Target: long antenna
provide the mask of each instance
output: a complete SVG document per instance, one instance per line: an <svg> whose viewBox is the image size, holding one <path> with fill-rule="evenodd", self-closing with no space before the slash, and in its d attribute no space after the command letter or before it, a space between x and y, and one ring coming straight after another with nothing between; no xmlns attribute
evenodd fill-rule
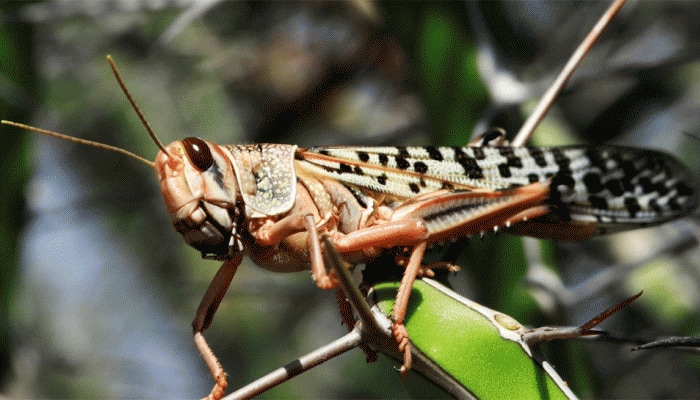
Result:
<svg viewBox="0 0 700 400"><path fill-rule="evenodd" d="M140 161L148 165L152 168L155 168L155 163L127 150L114 146L89 140L74 137L48 130L42 129L12 121L2 120L0 123L43 134L72 142L99 148L116 152L123 154Z"/></svg>
<svg viewBox="0 0 700 400"><path fill-rule="evenodd" d="M13 126L23 129L50 136L76 143L112 151L123 154L146 164L155 169L155 163L130 151L114 146L90 140L78 138L53 131L43 129L24 124L6 120L1 120L1 124ZM120 87L145 127L152 139L159 149L169 157L171 156L155 134L150 125L140 110L124 83L114 61L110 55L105 56L112 69L114 75Z"/></svg>
<svg viewBox="0 0 700 400"><path fill-rule="evenodd" d="M106 58L112 69L114 75L120 87L130 103L132 107L139 117L150 136L159 149L169 157L171 156L155 134L150 125L140 110L135 101L126 87L123 81L114 61L111 56L112 55L107 55Z"/></svg>

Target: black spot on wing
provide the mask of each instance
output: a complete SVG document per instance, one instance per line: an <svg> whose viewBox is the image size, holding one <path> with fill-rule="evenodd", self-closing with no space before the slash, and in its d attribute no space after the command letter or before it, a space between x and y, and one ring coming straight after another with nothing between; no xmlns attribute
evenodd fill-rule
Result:
<svg viewBox="0 0 700 400"><path fill-rule="evenodd" d="M621 156L617 155L612 157L618 164L618 168L623 170L623 177L630 179L638 175L639 171L631 160L624 160Z"/></svg>
<svg viewBox="0 0 700 400"><path fill-rule="evenodd" d="M364 162L368 162L370 158L369 154L367 152L363 151L358 151L357 154L360 161Z"/></svg>
<svg viewBox="0 0 700 400"><path fill-rule="evenodd" d="M560 202L563 200L561 198L562 194L570 194L574 190L576 181L571 176L563 174L557 174L551 178L550 187L550 201L555 202Z"/></svg>
<svg viewBox="0 0 700 400"><path fill-rule="evenodd" d="M672 198L670 198L667 204L668 204L669 208L674 211L679 211L683 210L683 207L679 204L678 199L679 198L674 197Z"/></svg>
<svg viewBox="0 0 700 400"><path fill-rule="evenodd" d="M514 148L510 147L500 147L499 150L500 155L506 158L508 167L522 168L523 166L521 158L515 155Z"/></svg>
<svg viewBox="0 0 700 400"><path fill-rule="evenodd" d="M638 202L636 198L632 197L625 197L624 202L625 206L629 214L630 218L635 218L637 213L641 210L641 207Z"/></svg>
<svg viewBox="0 0 700 400"><path fill-rule="evenodd" d="M512 176L509 166L506 164L499 164L498 167L499 173L502 178L508 178Z"/></svg>
<svg viewBox="0 0 700 400"><path fill-rule="evenodd" d="M607 200L603 197L594 195L590 195L588 199L592 206L598 209L602 210L606 210L608 209L608 205Z"/></svg>
<svg viewBox="0 0 700 400"><path fill-rule="evenodd" d="M626 190L632 191L631 185L626 185L622 180L616 179L612 179L605 183L605 187L615 196L622 196Z"/></svg>
<svg viewBox="0 0 700 400"><path fill-rule="evenodd" d="M428 153L430 159L437 161L443 161L443 155L436 147L430 146L425 148L425 149Z"/></svg>
<svg viewBox="0 0 700 400"><path fill-rule="evenodd" d="M418 161L414 163L413 168L415 172L423 174L427 172L428 171L428 167L425 163L421 161Z"/></svg>
<svg viewBox="0 0 700 400"><path fill-rule="evenodd" d="M589 162L592 167L596 167L603 172L607 172L607 168L605 160L601 154L600 150L593 148L588 148L585 155Z"/></svg>
<svg viewBox="0 0 700 400"><path fill-rule="evenodd" d="M547 162L543 152L542 149L534 147L528 147L528 152L535 162L537 166L541 167L545 167L547 166Z"/></svg>
<svg viewBox="0 0 700 400"><path fill-rule="evenodd" d="M461 165L464 171L464 175L472 179L483 179L484 177L483 172L481 168L478 164L475 158L469 156L460 148L455 148L455 158L457 162ZM478 148L472 148L475 154L477 150L482 151Z"/></svg>
<svg viewBox="0 0 700 400"><path fill-rule="evenodd" d="M586 187L586 189L589 193L594 194L601 192L604 188L600 178L599 174L594 172L590 172L583 176L583 182Z"/></svg>
<svg viewBox="0 0 700 400"><path fill-rule="evenodd" d="M474 158L477 160L482 160L486 158L486 155L482 148L476 147L471 147L472 153L474 154Z"/></svg>
<svg viewBox="0 0 700 400"><path fill-rule="evenodd" d="M648 177L641 177L637 182L637 184L641 187L642 191L642 193L647 194L651 193L655 191L655 186Z"/></svg>
<svg viewBox="0 0 700 400"><path fill-rule="evenodd" d="M399 155L395 156L395 161L398 169L405 170L409 168L410 164L407 160L407 159Z"/></svg>
<svg viewBox="0 0 700 400"><path fill-rule="evenodd" d="M570 163L571 161L561 149L557 148L552 148L552 153L554 157L554 160L558 167L559 167L558 174L568 174L568 175L572 174L572 170L570 168Z"/></svg>
<svg viewBox="0 0 700 400"><path fill-rule="evenodd" d="M440 188L452 191L455 190L453 184L447 181L443 181L442 183L442 187Z"/></svg>
<svg viewBox="0 0 700 400"><path fill-rule="evenodd" d="M664 209L660 206L659 205L656 199L651 199L648 203L648 207L652 209L655 212L660 214L663 213Z"/></svg>
<svg viewBox="0 0 700 400"><path fill-rule="evenodd" d="M388 160L389 160L387 155L383 153L380 153L378 156L380 164L383 166L387 166L388 164Z"/></svg>
<svg viewBox="0 0 700 400"><path fill-rule="evenodd" d="M558 174L551 177L550 188L550 195L548 202L550 205L550 212L558 217L562 221L566 222L571 220L568 205L562 198L562 195L570 195L574 189L575 185L575 180L571 176L563 174Z"/></svg>
<svg viewBox="0 0 700 400"><path fill-rule="evenodd" d="M694 192L693 188L692 188L683 182L677 182L673 187L673 189L675 189L678 196L691 196Z"/></svg>

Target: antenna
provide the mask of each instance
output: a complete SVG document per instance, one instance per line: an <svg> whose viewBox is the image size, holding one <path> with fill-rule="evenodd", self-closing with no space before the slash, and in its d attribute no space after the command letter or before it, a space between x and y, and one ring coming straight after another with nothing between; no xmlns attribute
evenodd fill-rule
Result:
<svg viewBox="0 0 700 400"><path fill-rule="evenodd" d="M170 154L168 153L166 149L157 137L151 127L134 100L123 81L114 61L111 55L107 55L106 58L112 69L114 75L120 87L130 103L132 107L139 117L150 136L159 149L164 153L170 158Z"/></svg>
<svg viewBox="0 0 700 400"><path fill-rule="evenodd" d="M13 126L64 140L120 153L144 163L148 165L152 168L155 168L155 163L136 154L127 150L114 146L94 141L74 137L56 132L35 127L11 121L1 120L1 124ZM155 134L150 125L140 110L124 83L114 61L110 55L107 55L107 60L111 67L115 77L120 87L139 117L154 142L162 152L170 158L170 155Z"/></svg>
<svg viewBox="0 0 700 400"><path fill-rule="evenodd" d="M155 167L155 163L127 150L114 146L85 139L78 138L52 131L38 128L31 126L7 120L2 120L0 123L7 125L13 126L31 131L65 140L72 142L99 148L116 152L123 154L142 162L153 168Z"/></svg>

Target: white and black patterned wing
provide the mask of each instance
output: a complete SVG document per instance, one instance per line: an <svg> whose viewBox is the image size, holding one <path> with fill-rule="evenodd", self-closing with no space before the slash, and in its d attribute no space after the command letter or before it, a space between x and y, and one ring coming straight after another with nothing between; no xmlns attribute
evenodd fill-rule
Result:
<svg viewBox="0 0 700 400"><path fill-rule="evenodd" d="M441 189L457 190L494 191L506 190L537 182L551 181L552 187L550 202L556 217L568 222L597 223L606 230L628 229L627 225L639 226L661 223L686 214L694 210L698 202L697 182L689 170L673 157L658 151L611 146L571 146L547 148L502 146L498 147L322 147L299 150L295 158L303 163L297 165L323 177L338 180L349 186L406 199Z"/></svg>

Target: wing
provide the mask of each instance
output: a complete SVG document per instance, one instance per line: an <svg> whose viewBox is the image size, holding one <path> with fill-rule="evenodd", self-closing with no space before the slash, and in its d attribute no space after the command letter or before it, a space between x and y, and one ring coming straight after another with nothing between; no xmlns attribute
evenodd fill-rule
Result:
<svg viewBox="0 0 700 400"><path fill-rule="evenodd" d="M550 200L559 220L600 224L611 227L615 230L628 229L625 224L643 225L660 223L687 214L696 208L698 201L697 182L689 170L672 156L658 151L611 146L570 146L549 148L504 146L500 147L318 147L297 150L297 167L325 178L338 180L351 187L407 199L441 189L484 191L496 191L507 190L532 183L550 180L552 184Z"/></svg>
<svg viewBox="0 0 700 400"><path fill-rule="evenodd" d="M326 177L339 180L354 186L403 198L407 198L441 189L477 189L502 190L543 180L557 172L558 168L551 152L547 153L535 148L489 147L320 147L300 151L301 158L309 163L314 172ZM528 176L535 171L539 172L536 178Z"/></svg>

